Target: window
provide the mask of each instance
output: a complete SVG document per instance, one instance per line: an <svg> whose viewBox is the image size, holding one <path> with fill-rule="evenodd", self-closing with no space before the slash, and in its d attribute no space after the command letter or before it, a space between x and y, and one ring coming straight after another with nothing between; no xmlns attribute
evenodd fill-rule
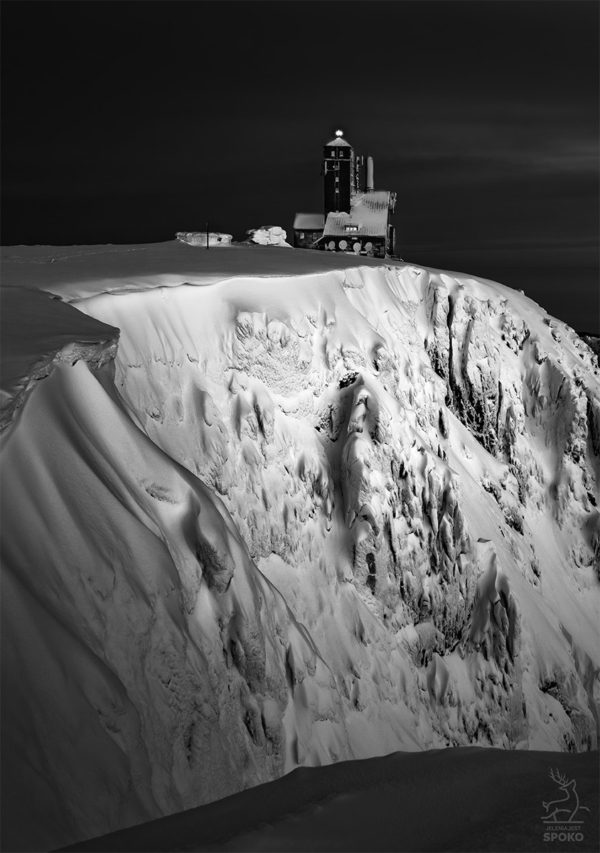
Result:
<svg viewBox="0 0 600 853"><path fill-rule="evenodd" d="M331 150L330 155L331 157L335 157L335 150Z"/></svg>
<svg viewBox="0 0 600 853"><path fill-rule="evenodd" d="M345 227L345 231L348 232L358 232L359 230L359 226L357 225L352 224L350 225L346 225Z"/></svg>

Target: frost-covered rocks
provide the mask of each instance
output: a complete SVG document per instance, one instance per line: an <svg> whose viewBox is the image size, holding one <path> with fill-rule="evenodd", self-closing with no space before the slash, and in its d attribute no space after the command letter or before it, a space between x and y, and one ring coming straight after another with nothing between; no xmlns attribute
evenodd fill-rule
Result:
<svg viewBox="0 0 600 853"><path fill-rule="evenodd" d="M257 229L252 229L247 232L247 242L267 246L292 247L286 240L287 234L285 230L278 226L263 226Z"/></svg>
<svg viewBox="0 0 600 853"><path fill-rule="evenodd" d="M206 248L208 241L208 246L226 246L231 245L233 239L232 235L219 232L190 232L177 232L176 237L180 242L194 246L202 246Z"/></svg>
<svg viewBox="0 0 600 853"><path fill-rule="evenodd" d="M32 791L44 805L31 836L46 848L152 817L211 800L303 765L451 745L586 750L597 744L600 384L596 356L569 330L523 296L497 284L399 263L339 259L340 268L298 273L303 256L241 247L227 257L246 259L248 272L214 271L212 252L192 253L198 269L176 281L163 270L138 272L133 251L126 271L100 282L75 301L81 318L121 332L108 363L53 362L46 379L28 386L3 450L3 487L7 490L6 613L4 731L9 732L11 792ZM280 258L281 270L251 275L260 254ZM77 764L76 720L88 749L85 769ZM61 796L44 794L47 766ZM111 772L113 798L101 781Z"/></svg>

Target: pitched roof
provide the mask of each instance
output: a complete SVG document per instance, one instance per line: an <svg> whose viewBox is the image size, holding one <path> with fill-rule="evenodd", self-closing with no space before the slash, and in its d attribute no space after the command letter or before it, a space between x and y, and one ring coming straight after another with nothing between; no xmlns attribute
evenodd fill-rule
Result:
<svg viewBox="0 0 600 853"><path fill-rule="evenodd" d="M297 213L294 219L293 228L297 230L323 230L325 220L323 213Z"/></svg>
<svg viewBox="0 0 600 853"><path fill-rule="evenodd" d="M327 143L325 147L337 146L348 147L353 147L346 140L340 137L336 137L331 141Z"/></svg>
<svg viewBox="0 0 600 853"><path fill-rule="evenodd" d="M390 191L375 191L368 193L357 193L351 201L351 213L341 212L330 212L327 217L323 237L330 237L349 236L349 238L367 236L385 236L388 222L388 213L390 198ZM358 231L347 231L347 226L358 226Z"/></svg>

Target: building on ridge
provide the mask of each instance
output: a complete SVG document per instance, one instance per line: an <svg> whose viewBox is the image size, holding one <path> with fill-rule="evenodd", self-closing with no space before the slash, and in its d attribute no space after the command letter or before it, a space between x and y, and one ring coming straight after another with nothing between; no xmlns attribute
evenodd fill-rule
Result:
<svg viewBox="0 0 600 853"><path fill-rule="evenodd" d="M323 234L325 219L323 213L297 213L295 217L293 226L294 236L294 248L303 248L308 249L315 248L315 243Z"/></svg>
<svg viewBox="0 0 600 853"><path fill-rule="evenodd" d="M364 158L355 154L353 148L343 137L343 131L337 130L334 139L324 146L322 173L324 180L324 213L297 213L294 222L294 247L346 252L377 257L394 257L395 232L390 218L395 209L396 193L388 191L374 189L374 177L373 158L368 156L365 185L361 190L361 173L364 167Z"/></svg>

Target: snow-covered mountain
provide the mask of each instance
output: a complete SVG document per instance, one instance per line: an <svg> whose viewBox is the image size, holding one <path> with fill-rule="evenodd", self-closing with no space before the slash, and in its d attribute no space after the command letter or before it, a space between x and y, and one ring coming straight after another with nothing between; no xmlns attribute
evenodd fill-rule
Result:
<svg viewBox="0 0 600 853"><path fill-rule="evenodd" d="M48 849L214 800L294 769L405 750L467 745L581 751L597 748L599 723L600 377L596 355L575 333L523 295L496 283L404 263L273 248L229 246L208 251L176 242L146 246L4 249L3 508L3 818L6 849Z"/></svg>

